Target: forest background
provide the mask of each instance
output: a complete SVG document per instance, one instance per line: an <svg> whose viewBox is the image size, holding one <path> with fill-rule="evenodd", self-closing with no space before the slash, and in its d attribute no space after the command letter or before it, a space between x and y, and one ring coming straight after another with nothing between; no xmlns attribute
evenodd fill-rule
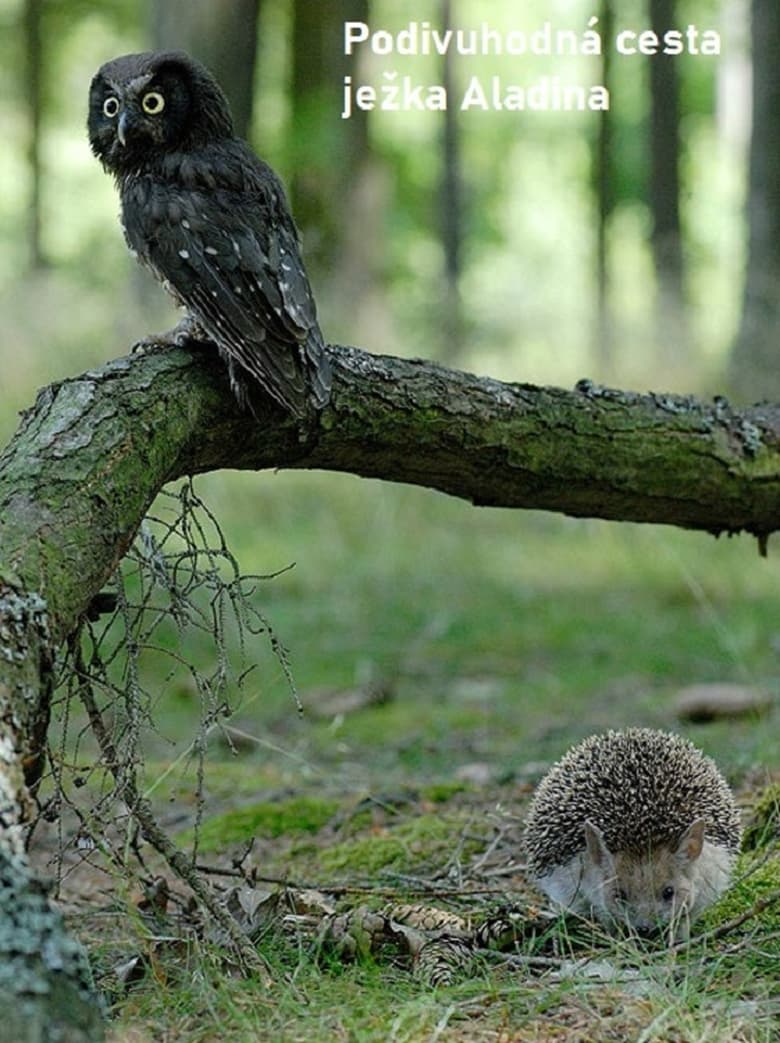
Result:
<svg viewBox="0 0 780 1043"><path fill-rule="evenodd" d="M773 0L624 0L522 4L489 0L432 3L382 0L163 0L143 6L118 0L0 0L0 114L5 138L0 170L0 309L0 436L5 443L40 386L103 363L175 316L165 300L128 257L117 220L116 190L89 152L84 129L89 78L104 60L127 51L183 45L210 65L231 96L238 123L288 187L327 339L377 352L424 357L502 379L570 387L583 376L618 387L729 396L738 402L780 398L780 370L775 361L780 296L779 9ZM680 726L673 711L675 693L686 684L729 681L776 691L780 648L776 558L760 561L749 538L715 542L702 534L472 507L428 491L331 474L244 474L220 472L196 480L244 571L279 575L260 586L259 604L285 647L307 715L299 719L273 645L260 640L248 657L259 666L231 697L238 731L251 737L238 753L214 740L209 812L215 847L246 838L231 816L236 807L274 806L323 786L335 802L413 786L524 787L572 741L602 727L640 723L682 729L721 761L733 781L777 767L778 722ZM392 68L422 84L447 84L456 98L473 75L527 85L546 77L610 87L609 111L359 111L343 120L344 77L379 86ZM412 23L533 30L545 23L582 33L594 14L605 45L602 56L345 56L344 21L397 32ZM156 699L146 770L185 817L193 780L184 757L204 707L187 671L172 672L152 657L142 666ZM721 55L619 56L609 44L617 30L691 25L720 32ZM199 636L180 638L172 628L162 642L205 670L214 652ZM382 691L352 712L328 711L333 692Z"/></svg>

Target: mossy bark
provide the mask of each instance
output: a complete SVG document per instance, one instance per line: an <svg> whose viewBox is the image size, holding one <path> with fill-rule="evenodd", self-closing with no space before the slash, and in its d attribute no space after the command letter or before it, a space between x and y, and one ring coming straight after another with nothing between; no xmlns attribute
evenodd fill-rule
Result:
<svg viewBox="0 0 780 1043"><path fill-rule="evenodd" d="M318 416L296 423L264 399L254 403L255 416L240 411L230 396L220 363L205 351L163 350L147 356L115 360L101 369L44 389L0 459L0 576L17 574L26 591L37 591L46 602L53 642L62 641L125 553L147 509L162 485L180 476L226 467L255 470L284 467L329 469L431 487L485 505L547 509L574 515L671 524L717 533L745 530L764 537L780 525L780 406L758 406L737 413L723 399L706 404L689 397L614 391L583 381L573 391L503 383L420 361L374 356L349 348L333 348L334 382L331 405Z"/></svg>
<svg viewBox="0 0 780 1043"><path fill-rule="evenodd" d="M17 986L32 981L30 1025L55 1025L52 997L70 996L65 1019L76 1034L17 1038L98 1038L83 966L28 872L19 838L26 807L21 765L33 776L48 718L47 663L121 560L156 493L170 479L220 468L320 468L428 486L485 505L549 509L574 515L672 524L714 532L747 530L763 540L780 524L780 407L762 406L735 413L723 399L706 404L688 397L615 392L583 381L573 391L502 383L415 360L373 356L352 348L331 348L335 379L331 404L319 415L295 422L258 394L251 413L241 412L230 395L223 367L210 351L167 350L124 359L42 390L0 459L0 791L4 809L0 842L0 954L27 971L0 979L0 1010L19 1011Z"/></svg>
<svg viewBox="0 0 780 1043"><path fill-rule="evenodd" d="M32 876L24 848L24 830L31 808L23 771L37 768L41 743L48 720L48 674L50 643L44 602L37 593L25 594L0 576L0 1038L17 1043L86 1043L103 1039L101 1011L93 987L87 960L79 945L66 934L59 913L48 902L44 887Z"/></svg>

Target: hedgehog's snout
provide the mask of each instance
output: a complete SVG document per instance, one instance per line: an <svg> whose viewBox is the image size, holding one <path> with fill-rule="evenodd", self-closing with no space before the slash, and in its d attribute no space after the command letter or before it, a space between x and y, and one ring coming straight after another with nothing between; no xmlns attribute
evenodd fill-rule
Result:
<svg viewBox="0 0 780 1043"><path fill-rule="evenodd" d="M631 932L643 940L649 940L658 937L661 932L663 926L658 920L648 920L642 919L631 925Z"/></svg>
<svg viewBox="0 0 780 1043"><path fill-rule="evenodd" d="M690 917L685 914L666 920L662 917L651 919L640 918L627 925L628 932L631 937L640 942L651 942L656 943L663 939L671 943L675 941L683 941L689 936L690 924Z"/></svg>
<svg viewBox="0 0 780 1043"><path fill-rule="evenodd" d="M635 901L628 906L622 902L621 907L608 910L611 914L610 919L619 929L623 934L643 940L656 939L665 932L669 924L658 910L649 906L647 901Z"/></svg>

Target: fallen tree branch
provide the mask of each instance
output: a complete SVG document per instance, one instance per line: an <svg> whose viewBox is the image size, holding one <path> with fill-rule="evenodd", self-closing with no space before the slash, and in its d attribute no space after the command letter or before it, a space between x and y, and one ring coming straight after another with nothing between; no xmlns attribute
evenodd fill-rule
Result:
<svg viewBox="0 0 780 1043"><path fill-rule="evenodd" d="M221 363L205 351L163 350L147 356L118 359L95 371L44 389L0 459L0 574L19 574L26 590L37 590L46 599L54 639L61 642L121 559L154 496L166 481L216 469L319 468L426 486L484 505L546 509L574 515L671 524L715 533L748 531L763 540L780 525L780 407L767 405L736 412L721 399L706 404L689 397L613 391L582 381L574 391L497 382L421 361L375 356L350 348L330 348L334 372L332 403L320 414L298 424L265 400L257 405L258 420L234 405Z"/></svg>

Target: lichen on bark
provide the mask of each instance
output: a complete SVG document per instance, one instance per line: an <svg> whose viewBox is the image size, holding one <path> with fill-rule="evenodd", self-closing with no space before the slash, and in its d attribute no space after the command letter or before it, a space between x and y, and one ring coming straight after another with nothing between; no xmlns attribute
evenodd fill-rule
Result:
<svg viewBox="0 0 780 1043"><path fill-rule="evenodd" d="M103 1039L102 1016L86 956L80 945L67 934L59 914L50 904L41 885L32 877L25 857L8 850L0 841L0 1022L3 1038L14 1043L78 1043Z"/></svg>
<svg viewBox="0 0 780 1043"><path fill-rule="evenodd" d="M43 743L48 719L48 670L50 641L45 600L35 591L27 593L0 581L0 1022L3 1038L16 1043L43 1043L48 1040L75 1043L102 1039L101 1013L85 954L79 944L67 934L58 912L52 907L40 882L31 873L24 846L24 828L33 808L25 783L24 768L39 765L43 750L35 746Z"/></svg>

